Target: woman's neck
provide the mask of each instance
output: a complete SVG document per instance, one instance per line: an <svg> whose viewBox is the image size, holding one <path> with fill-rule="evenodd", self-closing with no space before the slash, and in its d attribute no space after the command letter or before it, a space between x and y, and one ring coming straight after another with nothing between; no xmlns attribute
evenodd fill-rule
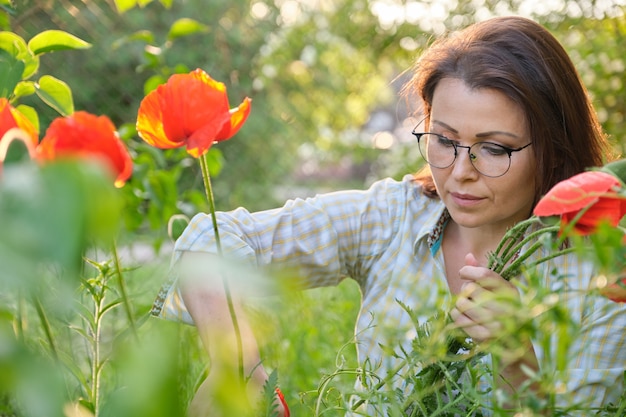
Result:
<svg viewBox="0 0 626 417"><path fill-rule="evenodd" d="M493 252L497 247L502 238L507 231L500 228L491 228L487 227L475 228L468 228L460 226L451 219L446 228L444 234L444 238L451 247L456 247L455 254L464 256L468 253L472 253L480 263L482 265L486 265L489 253Z"/></svg>

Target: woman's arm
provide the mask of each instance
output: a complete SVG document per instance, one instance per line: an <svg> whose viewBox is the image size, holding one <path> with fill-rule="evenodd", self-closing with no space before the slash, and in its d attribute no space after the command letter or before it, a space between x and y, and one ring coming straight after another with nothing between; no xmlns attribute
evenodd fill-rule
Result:
<svg viewBox="0 0 626 417"><path fill-rule="evenodd" d="M231 291L232 304L235 314L237 326L236 330L226 296L224 283L218 273L208 272L207 266L216 259L214 255L198 253L186 253L180 261L185 264L179 285L185 304L198 330L199 335L210 356L210 369L207 377L197 392L189 408L189 417L228 416L238 414L236 408L242 411L259 403L263 385L267 379L267 375L261 363L258 345L250 325L243 310L239 291ZM277 404L281 417L285 411L281 404Z"/></svg>

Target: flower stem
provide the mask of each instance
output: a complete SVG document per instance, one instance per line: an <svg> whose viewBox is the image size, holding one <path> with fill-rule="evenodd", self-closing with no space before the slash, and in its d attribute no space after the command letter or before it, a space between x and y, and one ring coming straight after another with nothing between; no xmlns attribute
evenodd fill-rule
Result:
<svg viewBox="0 0 626 417"><path fill-rule="evenodd" d="M530 218L518 223L506 232L503 238L490 258L488 267L496 272L501 272L509 261L513 258L521 246L520 246L519 242L528 228L534 223L539 220L535 217ZM527 242L529 239L522 239L522 244Z"/></svg>
<svg viewBox="0 0 626 417"><path fill-rule="evenodd" d="M562 248L570 233L574 231L577 223L585 213L596 202L593 202L580 210L572 220L565 225L547 226L534 231L524 237L524 232L534 223L542 223L539 217L533 216L517 224L507 231L496 250L490 257L488 267L499 274L508 281L520 272L521 264L527 259L544 244L539 241L535 241L525 252L515 259L523 246L542 235L548 233L558 233L558 238L554 245L557 250L549 255L544 257L528 266L530 268L538 265L546 261L574 251L570 248Z"/></svg>
<svg viewBox="0 0 626 417"><path fill-rule="evenodd" d="M115 242L112 242L112 253L115 271L116 276L117 276L120 293L122 300L133 336L138 340L137 329L133 317L131 306L127 295L126 286L119 258L118 253Z"/></svg>
<svg viewBox="0 0 626 417"><path fill-rule="evenodd" d="M50 350L54 359L58 361L58 354L52 333L50 323L46 315L42 304L39 298L35 295L33 298L33 303L35 307L37 314L39 318L49 345Z"/></svg>
<svg viewBox="0 0 626 417"><path fill-rule="evenodd" d="M504 255L501 259L499 266L500 268L495 272L500 272L506 269L511 271L513 267L517 268L520 264L534 253L538 249L543 246L543 242L536 242L527 250L515 260L512 264L507 267L507 265L518 253L524 245L533 240L546 233L552 233L558 231L558 226L549 226L551 227L546 227L533 232L526 236L515 245L510 248L509 252Z"/></svg>
<svg viewBox="0 0 626 417"><path fill-rule="evenodd" d="M244 382L243 347L242 338L229 284L227 278L222 275L222 281L227 303L235 334L237 347L238 367L238 373L240 382ZM217 221L216 212L207 159L207 152L199 157L206 195L209 205L213 226L218 255L222 256L223 253L221 243Z"/></svg>

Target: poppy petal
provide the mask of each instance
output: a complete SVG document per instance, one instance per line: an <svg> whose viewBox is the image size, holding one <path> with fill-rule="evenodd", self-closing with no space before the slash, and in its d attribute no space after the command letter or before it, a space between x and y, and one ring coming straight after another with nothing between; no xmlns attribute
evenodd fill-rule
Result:
<svg viewBox="0 0 626 417"><path fill-rule="evenodd" d="M600 223L605 222L614 227L617 226L626 213L626 200L615 194L598 198L598 200L581 215L574 226L574 230L580 234L585 235L593 233ZM573 222L578 215L579 211L573 211L562 215L562 221L564 226L568 223Z"/></svg>
<svg viewBox="0 0 626 417"><path fill-rule="evenodd" d="M201 70L197 70L189 74L175 74L168 80L164 93L164 98L166 109L163 115L163 122L165 131L170 140L186 140L196 131L200 129L207 123L214 123L213 118L221 119L223 113L228 112L228 103L225 85L214 80ZM215 138L210 138L212 143Z"/></svg>
<svg viewBox="0 0 626 417"><path fill-rule="evenodd" d="M222 129L216 137L216 140L219 141L227 140L236 134L246 121L251 109L251 98L246 97L239 107L230 110L230 118L229 122L224 125Z"/></svg>
<svg viewBox="0 0 626 417"><path fill-rule="evenodd" d="M206 153L215 141L216 133L223 125L228 123L230 119L228 113L221 113L221 118L219 119L215 118L208 123L207 123L200 129L194 132L189 138L187 142L187 152L192 156L196 158Z"/></svg>
<svg viewBox="0 0 626 417"><path fill-rule="evenodd" d="M534 214L541 217L545 216L558 215L579 210L587 206L599 197L599 193L603 193L620 184L616 178L609 174L597 171L589 171L574 176L558 183L539 201L534 210Z"/></svg>
<svg viewBox="0 0 626 417"><path fill-rule="evenodd" d="M185 145L183 141L174 141L169 139L165 132L162 121L164 112L163 105L163 99L162 95L164 86L159 86L145 97L140 104L136 126L138 134L144 141L151 145L161 149L167 149L180 147Z"/></svg>
<svg viewBox="0 0 626 417"><path fill-rule="evenodd" d="M31 140L33 145L37 145L38 141L38 137L37 130L33 124L19 111L11 106L9 102L6 98L0 98L0 138L9 130L13 128L19 128L26 132L26 133Z"/></svg>
<svg viewBox="0 0 626 417"><path fill-rule="evenodd" d="M98 158L104 161L111 169L115 176L115 185L119 187L132 175L132 160L123 143L116 135L114 124L105 116L97 116L81 111L67 117L54 119L48 128L46 134L37 148L39 159L44 161L70 157L91 158Z"/></svg>
<svg viewBox="0 0 626 417"><path fill-rule="evenodd" d="M280 402L283 407L284 415L286 417L290 417L290 411L289 409L283 393L282 392L277 386L275 390L276 393Z"/></svg>

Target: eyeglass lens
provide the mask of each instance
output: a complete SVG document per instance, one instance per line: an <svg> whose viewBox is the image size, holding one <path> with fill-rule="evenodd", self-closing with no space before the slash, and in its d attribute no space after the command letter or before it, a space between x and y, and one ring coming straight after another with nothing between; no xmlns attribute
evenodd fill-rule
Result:
<svg viewBox="0 0 626 417"><path fill-rule="evenodd" d="M504 175L508 170L510 166L510 152L506 148L494 143L484 142L480 142L474 143L471 147L459 145L444 137L436 134L426 133L418 136L419 151L428 164L436 168L446 168L452 165L455 161L457 157L457 153L463 156L467 150L470 161L475 169L485 176L496 177Z"/></svg>

